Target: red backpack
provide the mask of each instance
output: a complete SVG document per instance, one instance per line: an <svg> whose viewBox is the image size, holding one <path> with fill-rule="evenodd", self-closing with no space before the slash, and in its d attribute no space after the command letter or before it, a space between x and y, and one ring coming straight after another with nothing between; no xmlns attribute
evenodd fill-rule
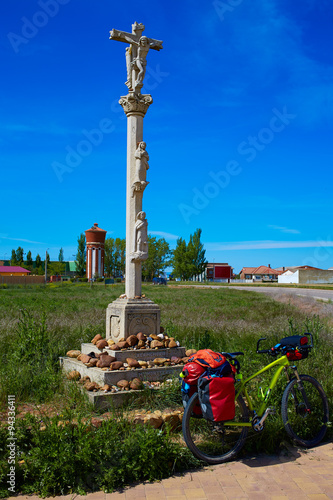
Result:
<svg viewBox="0 0 333 500"><path fill-rule="evenodd" d="M198 351L193 355L189 358L188 362L195 362L200 365L207 369L215 369L220 367L227 361L226 357L219 353L215 352L210 349L203 349Z"/></svg>

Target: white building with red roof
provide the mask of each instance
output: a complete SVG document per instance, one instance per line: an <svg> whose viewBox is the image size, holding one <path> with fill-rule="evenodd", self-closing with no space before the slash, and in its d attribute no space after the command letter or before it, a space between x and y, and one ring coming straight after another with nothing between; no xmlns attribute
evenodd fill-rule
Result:
<svg viewBox="0 0 333 500"><path fill-rule="evenodd" d="M250 280L255 281L270 281L277 280L279 275L283 272L276 269L271 269L270 265L266 266L262 265L258 267L243 267L240 273L240 279Z"/></svg>

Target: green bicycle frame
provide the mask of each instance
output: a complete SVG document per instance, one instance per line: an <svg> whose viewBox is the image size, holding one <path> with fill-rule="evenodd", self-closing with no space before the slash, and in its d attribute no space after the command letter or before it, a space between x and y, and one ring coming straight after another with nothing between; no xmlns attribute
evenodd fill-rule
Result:
<svg viewBox="0 0 333 500"><path fill-rule="evenodd" d="M261 417L266 409L269 397L271 392L274 388L282 372L285 367L290 366L290 363L286 355L282 357L269 364L257 372L253 375L244 380L241 374L236 374L236 393L235 400L240 394L245 397L250 411L254 411L254 407L251 399L246 388L246 384L258 376L271 369L275 367L278 367L274 373L271 380L267 390L264 395L264 399L257 413L258 416ZM241 422L227 421L223 423L229 426L248 427L252 427L252 422Z"/></svg>

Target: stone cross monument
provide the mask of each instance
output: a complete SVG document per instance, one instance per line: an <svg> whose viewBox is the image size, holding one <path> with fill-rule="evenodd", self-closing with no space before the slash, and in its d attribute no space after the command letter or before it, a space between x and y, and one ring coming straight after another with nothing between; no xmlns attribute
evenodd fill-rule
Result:
<svg viewBox="0 0 333 500"><path fill-rule="evenodd" d="M151 334L160 332L160 311L158 306L148 299L142 298L141 286L142 282L142 262L148 258L148 224L145 213L142 208L143 192L149 183L146 179L147 175L149 157L143 137L143 120L146 113L153 100L150 94L141 94L147 63L146 59L150 49L161 50L163 42L141 35L145 28L143 24L135 22L132 26L132 34L113 29L110 33L110 39L130 44L125 51L126 62L128 95L121 97L119 102L127 117L127 178L126 201L126 252L125 295L108 305L106 317L106 338L111 338L115 340L140 332Z"/></svg>

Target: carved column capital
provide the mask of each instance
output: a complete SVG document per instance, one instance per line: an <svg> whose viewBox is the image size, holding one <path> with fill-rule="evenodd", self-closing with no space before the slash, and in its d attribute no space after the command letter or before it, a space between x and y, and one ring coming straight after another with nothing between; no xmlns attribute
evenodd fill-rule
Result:
<svg viewBox="0 0 333 500"><path fill-rule="evenodd" d="M153 101L152 96L148 94L140 94L130 93L126 96L122 96L119 101L119 104L123 107L124 111L127 116L131 116L132 114L139 115L144 117L149 107Z"/></svg>

